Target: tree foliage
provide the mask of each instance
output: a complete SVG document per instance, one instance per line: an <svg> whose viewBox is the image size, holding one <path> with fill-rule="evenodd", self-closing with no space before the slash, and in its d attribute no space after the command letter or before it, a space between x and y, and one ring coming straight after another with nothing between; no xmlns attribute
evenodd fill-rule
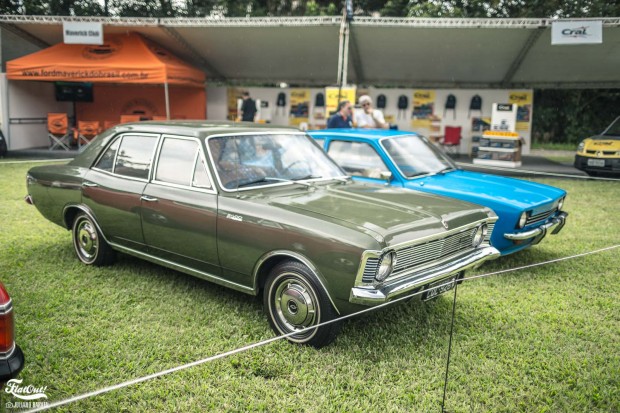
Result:
<svg viewBox="0 0 620 413"><path fill-rule="evenodd" d="M340 15L345 0L104 0L103 2L88 0L0 0L0 14L55 15L89 15L98 16L108 14L112 16L131 17L194 17L215 15L231 17L266 16ZM620 16L620 3L600 0L452 0L448 1L400 0L354 0L355 15L371 15L413 17L526 18L551 18Z"/></svg>

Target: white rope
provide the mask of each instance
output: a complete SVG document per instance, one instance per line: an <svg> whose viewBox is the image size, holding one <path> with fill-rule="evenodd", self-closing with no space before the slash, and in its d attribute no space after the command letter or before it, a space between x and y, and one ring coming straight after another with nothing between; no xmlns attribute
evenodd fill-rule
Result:
<svg viewBox="0 0 620 413"><path fill-rule="evenodd" d="M303 332L347 319L403 301L424 293L426 291L419 291L391 301L331 320L321 323L317 325L283 335L278 336L196 361L165 370L110 386L62 400L40 407L25 412L28 413L34 413L58 407L106 393L150 380L169 374L213 361L220 359L266 345L271 343ZM588 252L537 263L515 268L498 271L475 276L464 278L461 281L468 281L489 276L511 272L586 256L612 250L620 247L620 244ZM452 284L453 281L447 281L446 283L435 286L440 287Z"/></svg>
<svg viewBox="0 0 620 413"><path fill-rule="evenodd" d="M13 164L35 163L40 163L61 162L67 162L73 160L73 158L65 158L63 159L54 159L34 160L12 161L0 161L0 165Z"/></svg>
<svg viewBox="0 0 620 413"><path fill-rule="evenodd" d="M494 166L480 165L471 164L467 163L457 162L456 164L461 167L466 168L473 168L495 170L499 171L516 172L526 174L539 175L560 177L569 178L590 180L613 181L620 181L620 179L614 178L596 177L579 175L569 174L565 174L548 172L525 170L514 168L498 167Z"/></svg>

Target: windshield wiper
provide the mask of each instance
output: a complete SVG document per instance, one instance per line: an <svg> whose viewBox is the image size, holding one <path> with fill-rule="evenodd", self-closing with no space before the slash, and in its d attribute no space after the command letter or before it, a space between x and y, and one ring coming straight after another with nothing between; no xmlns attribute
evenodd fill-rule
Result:
<svg viewBox="0 0 620 413"><path fill-rule="evenodd" d="M317 176L313 174L310 174L305 176L294 178L290 179L293 181L298 181L310 179L318 179L323 177L321 176Z"/></svg>
<svg viewBox="0 0 620 413"><path fill-rule="evenodd" d="M259 179L241 184L236 188L238 188L259 184L265 182L275 181L278 182L286 182L300 184L306 186L312 186L312 184L306 182L302 182L295 180L278 178L274 177L264 177Z"/></svg>
<svg viewBox="0 0 620 413"><path fill-rule="evenodd" d="M453 170L457 170L451 166L447 166L449 167L444 168L437 172L435 173L444 174L445 174L445 173Z"/></svg>

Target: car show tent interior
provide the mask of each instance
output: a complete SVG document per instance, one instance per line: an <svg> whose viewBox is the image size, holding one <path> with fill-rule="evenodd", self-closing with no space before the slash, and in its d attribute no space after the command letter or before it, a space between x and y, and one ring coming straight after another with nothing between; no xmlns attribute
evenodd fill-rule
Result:
<svg viewBox="0 0 620 413"><path fill-rule="evenodd" d="M242 18L207 17L201 18L125 18L34 16L0 16L3 69L7 61L21 56L28 50L43 48L63 42L63 22L96 22L102 24L106 35L134 32L163 47L204 72L209 79L209 86L276 86L280 84L308 87L334 86L345 78L348 84L393 88L489 89L578 88L620 88L620 18L598 18L603 24L603 42L599 44L558 46L551 43L552 19L503 19L395 18L356 17L348 25L340 16ZM14 124L15 113L3 108L3 127L6 135L6 123ZM2 93L12 106L10 87L4 81ZM340 39L344 29L349 36L346 49ZM14 149L16 137L8 139Z"/></svg>

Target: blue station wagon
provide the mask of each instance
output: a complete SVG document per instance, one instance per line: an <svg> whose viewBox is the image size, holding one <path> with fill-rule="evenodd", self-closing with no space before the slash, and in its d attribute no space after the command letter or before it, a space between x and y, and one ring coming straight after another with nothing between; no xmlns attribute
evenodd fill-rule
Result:
<svg viewBox="0 0 620 413"><path fill-rule="evenodd" d="M504 255L511 254L538 243L549 233L556 234L563 228L568 214L562 210L566 192L562 189L547 185L489 174L466 171L458 168L450 158L445 155L424 137L413 132L390 130L348 129L329 129L308 132L340 166L356 180L384 185L387 181L391 185L456 198L492 208L499 217L492 235L491 244Z"/></svg>

